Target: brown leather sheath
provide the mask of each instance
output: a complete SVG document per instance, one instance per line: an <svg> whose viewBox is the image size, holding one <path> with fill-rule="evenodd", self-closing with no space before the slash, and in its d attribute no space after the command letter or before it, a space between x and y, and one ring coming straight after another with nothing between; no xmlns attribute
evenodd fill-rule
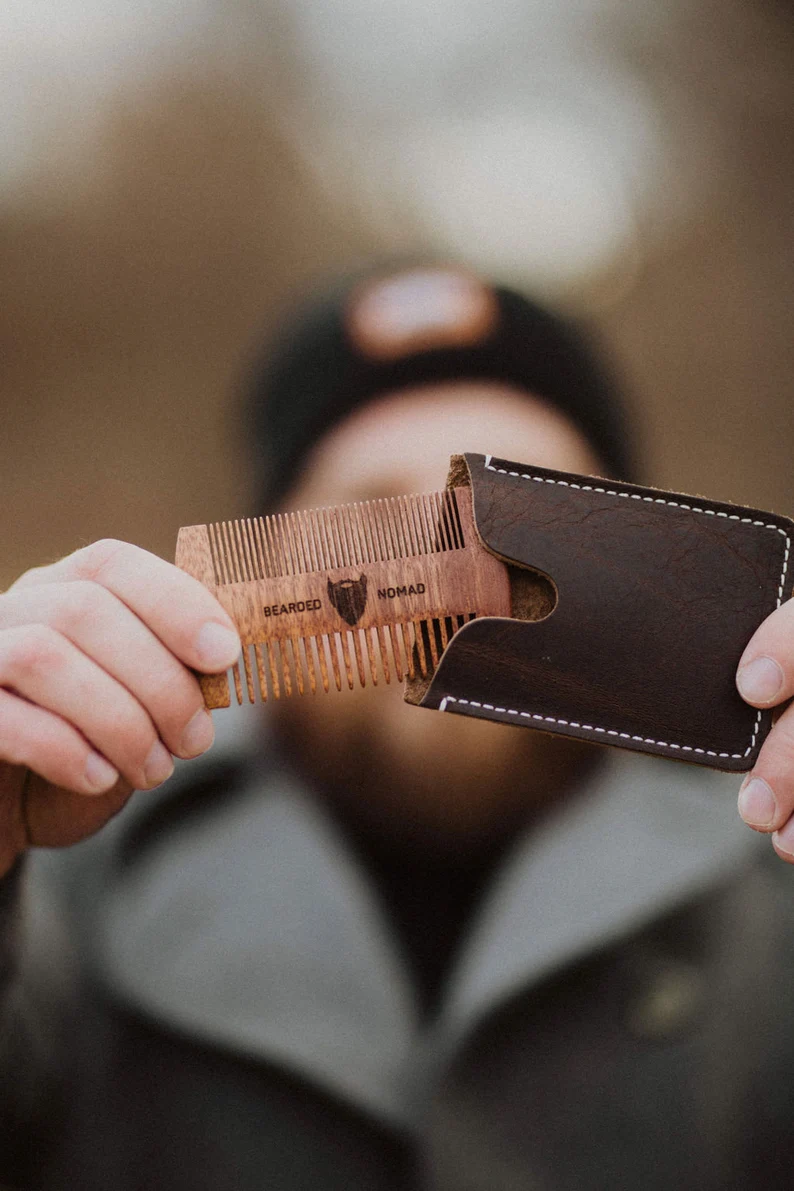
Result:
<svg viewBox="0 0 794 1191"><path fill-rule="evenodd" d="M448 644L420 705L515 724L733 771L750 769L771 726L771 712L750 708L736 692L735 671L744 648L758 625L790 594L792 520L766 512L652 489L521 465L479 454L464 455L472 490L475 525L484 545L510 565L546 575L556 587L557 606L541 621L486 617L465 625Z"/></svg>

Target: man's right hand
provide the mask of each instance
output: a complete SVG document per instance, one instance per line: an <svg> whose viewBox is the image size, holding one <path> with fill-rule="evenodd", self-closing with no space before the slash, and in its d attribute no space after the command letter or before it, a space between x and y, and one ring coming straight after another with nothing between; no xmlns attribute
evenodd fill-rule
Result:
<svg viewBox="0 0 794 1191"><path fill-rule="evenodd" d="M31 844L55 846L76 842L99 828L126 802L133 789L152 789L171 775L174 755L188 759L204 752L212 742L214 729L193 670L211 673L225 670L239 657L240 641L233 623L215 598L196 580L139 547L108 539L80 550L57 563L27 572L0 598L0 875Z"/></svg>

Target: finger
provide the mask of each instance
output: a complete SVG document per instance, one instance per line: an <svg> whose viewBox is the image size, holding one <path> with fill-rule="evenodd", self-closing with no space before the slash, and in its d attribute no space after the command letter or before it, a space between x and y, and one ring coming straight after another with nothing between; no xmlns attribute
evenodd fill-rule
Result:
<svg viewBox="0 0 794 1191"><path fill-rule="evenodd" d="M780 716L764 743L752 772L745 778L739 793L739 812L748 825L759 831L771 833L782 829L794 812L794 704Z"/></svg>
<svg viewBox="0 0 794 1191"><path fill-rule="evenodd" d="M241 648L239 636L231 619L213 595L197 580L173 565L134 545L109 539L97 542L49 566L29 571L9 590L13 592L41 584L82 580L100 584L126 604L177 657L190 667L205 672L221 672L237 662Z"/></svg>
<svg viewBox="0 0 794 1191"><path fill-rule="evenodd" d="M794 864L794 816L780 831L776 832L772 835L772 843L775 850L780 859L790 864Z"/></svg>
<svg viewBox="0 0 794 1191"><path fill-rule="evenodd" d="M741 658L737 671L737 686L742 697L750 704L757 707L772 707L794 695L794 600L789 600L764 620L751 639Z"/></svg>
<svg viewBox="0 0 794 1191"><path fill-rule="evenodd" d="M163 644L138 616L104 587L94 582L76 580L68 583L49 583L12 590L0 597L0 626L4 628L22 627L33 622L48 625L59 632L131 692L152 718L158 733L171 752L183 757L193 757L209 748L213 738L212 717L205 711L201 689L195 677Z"/></svg>
<svg viewBox="0 0 794 1191"><path fill-rule="evenodd" d="M47 781L81 795L98 795L111 789L119 779L119 774L106 759L97 753L77 730L60 717L5 690L0 689L0 757L16 765L22 765L34 770Z"/></svg>
<svg viewBox="0 0 794 1191"><path fill-rule="evenodd" d="M61 717L75 728L137 789L148 789L163 782L173 770L172 758L159 739L152 720L137 700L119 683L59 633L43 624L0 631L0 687L9 688L34 704Z"/></svg>

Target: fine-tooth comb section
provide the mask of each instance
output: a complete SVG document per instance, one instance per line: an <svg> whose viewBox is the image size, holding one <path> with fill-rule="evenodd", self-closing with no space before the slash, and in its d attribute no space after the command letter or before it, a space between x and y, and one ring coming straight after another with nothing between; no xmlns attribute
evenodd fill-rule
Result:
<svg viewBox="0 0 794 1191"><path fill-rule="evenodd" d="M509 616L512 608L507 567L482 546L474 526L470 488L463 487L429 494L379 499L350 505L182 528L177 543L177 563L210 589L237 625L243 644L242 655L229 674L199 676L208 708L228 706L233 696L238 704L392 682L420 683L430 678L453 635L476 616Z"/></svg>
<svg viewBox="0 0 794 1191"><path fill-rule="evenodd" d="M208 524L208 529L215 583L221 585L287 576L294 576L341 567L375 563L466 548L456 494L453 489L428 494L379 499L337 507Z"/></svg>

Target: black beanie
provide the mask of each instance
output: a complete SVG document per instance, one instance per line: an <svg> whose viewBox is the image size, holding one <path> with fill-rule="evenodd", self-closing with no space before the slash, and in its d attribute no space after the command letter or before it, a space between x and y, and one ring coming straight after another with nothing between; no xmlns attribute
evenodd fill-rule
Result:
<svg viewBox="0 0 794 1191"><path fill-rule="evenodd" d="M575 326L510 289L490 286L455 269L433 268L397 271L343 285L308 308L292 322L253 373L248 388L255 447L264 475L260 491L265 507L272 507L295 479L307 452L328 429L365 402L399 389L458 380L481 380L505 383L548 401L572 420L596 450L614 479L631 479L631 459L623 410L613 381L580 331ZM402 351L372 352L355 332L351 312L362 290L414 275L447 276L479 289L488 302L487 324L472 332L470 342L447 327ZM449 443L451 455L457 444Z"/></svg>

